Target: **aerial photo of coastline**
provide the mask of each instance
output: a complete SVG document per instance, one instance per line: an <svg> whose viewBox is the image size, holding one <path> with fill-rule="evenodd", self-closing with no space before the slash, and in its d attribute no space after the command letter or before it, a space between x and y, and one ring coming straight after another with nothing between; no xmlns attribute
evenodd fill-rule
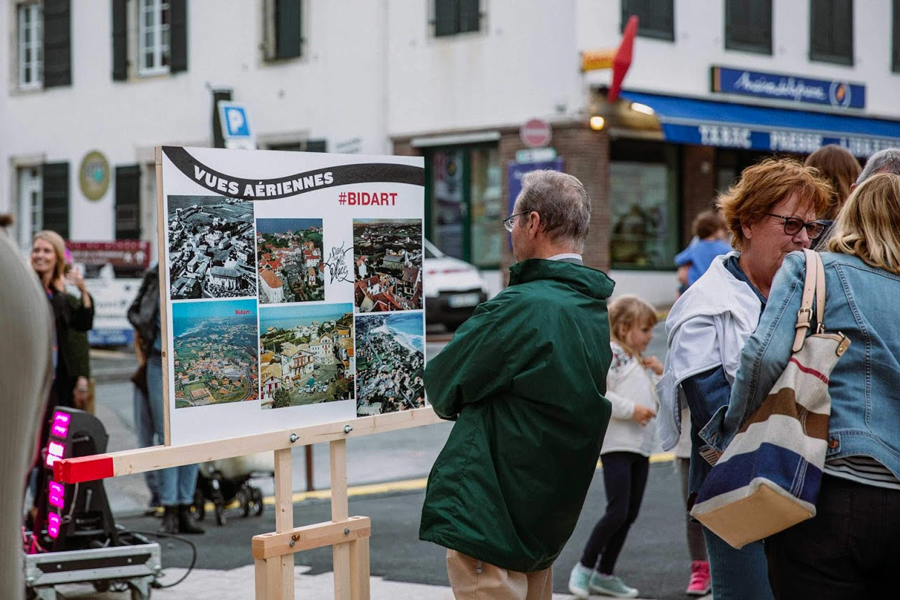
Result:
<svg viewBox="0 0 900 600"><path fill-rule="evenodd" d="M422 312L359 316L356 321L357 385L357 416L365 416L418 408L425 406L423 377L424 369L424 326Z"/></svg>
<svg viewBox="0 0 900 600"><path fill-rule="evenodd" d="M318 301L324 300L324 270L322 240L323 232L323 219L257 219L257 262L259 281L259 303L270 304Z"/></svg>
<svg viewBox="0 0 900 600"><path fill-rule="evenodd" d="M262 388L262 409L305 405L353 398L355 363L353 341L353 306L349 303L343 304L263 307L260 312L260 332L259 345Z"/></svg>
<svg viewBox="0 0 900 600"><path fill-rule="evenodd" d="M354 243L354 269L355 275L354 298L356 309L362 313L422 309L422 267L423 249L421 219L353 219Z"/></svg>
<svg viewBox="0 0 900 600"><path fill-rule="evenodd" d="M253 203L220 196L168 196L168 219L170 286L170 296L173 300L184 299L242 297L255 297L257 293L254 246Z"/></svg>
<svg viewBox="0 0 900 600"><path fill-rule="evenodd" d="M174 341L175 408L183 408L253 400L258 398L257 316L255 300L235 300L227 301L185 302L172 304Z"/></svg>

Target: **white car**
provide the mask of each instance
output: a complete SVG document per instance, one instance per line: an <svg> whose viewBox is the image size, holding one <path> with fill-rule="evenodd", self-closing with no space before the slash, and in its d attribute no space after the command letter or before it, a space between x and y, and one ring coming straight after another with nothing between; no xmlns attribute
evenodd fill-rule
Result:
<svg viewBox="0 0 900 600"><path fill-rule="evenodd" d="M424 289L426 312L426 319L429 324L440 323L451 329L455 328L471 316L476 306L487 299L487 292L480 272L471 264L444 254L429 241L425 239L424 276Z"/></svg>

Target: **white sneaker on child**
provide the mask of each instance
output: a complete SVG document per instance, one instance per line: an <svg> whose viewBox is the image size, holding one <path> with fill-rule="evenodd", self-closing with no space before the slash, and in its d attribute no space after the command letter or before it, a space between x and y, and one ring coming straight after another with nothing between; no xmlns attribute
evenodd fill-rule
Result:
<svg viewBox="0 0 900 600"><path fill-rule="evenodd" d="M577 562L571 572L568 585L569 592L576 597L583 600L589 598L589 581L593 572Z"/></svg>

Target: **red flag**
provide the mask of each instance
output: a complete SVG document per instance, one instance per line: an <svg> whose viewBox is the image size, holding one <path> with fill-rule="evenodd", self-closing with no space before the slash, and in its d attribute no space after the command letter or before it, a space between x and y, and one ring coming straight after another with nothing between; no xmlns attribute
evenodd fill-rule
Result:
<svg viewBox="0 0 900 600"><path fill-rule="evenodd" d="M613 77L612 84L608 93L608 101L613 102L618 98L622 82L631 64L632 60L634 40L637 31L639 20L636 15L632 15L629 19L626 25L621 43L617 51L613 61Z"/></svg>

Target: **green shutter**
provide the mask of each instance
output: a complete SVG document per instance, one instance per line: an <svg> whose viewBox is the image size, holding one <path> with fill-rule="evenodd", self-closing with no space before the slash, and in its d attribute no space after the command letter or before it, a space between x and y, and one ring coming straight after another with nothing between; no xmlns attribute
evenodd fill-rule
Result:
<svg viewBox="0 0 900 600"><path fill-rule="evenodd" d="M275 59L282 59L300 57L302 53L302 9L301 0L275 0Z"/></svg>
<svg viewBox="0 0 900 600"><path fill-rule="evenodd" d="M67 240L69 236L69 165L66 161L62 163L45 163L42 168L43 210L43 228L57 232Z"/></svg>
<svg viewBox="0 0 900 600"><path fill-rule="evenodd" d="M128 64L127 47L127 0L112 0L112 57L113 67L112 78L116 81L122 81L127 79L127 68Z"/></svg>
<svg viewBox="0 0 900 600"><path fill-rule="evenodd" d="M621 0L621 12L620 31L624 31L625 26L632 15L638 16L639 21L637 36L674 41L674 0Z"/></svg>
<svg viewBox="0 0 900 600"><path fill-rule="evenodd" d="M819 61L845 65L852 65L854 61L853 56L853 0L810 0L810 59Z"/></svg>
<svg viewBox="0 0 900 600"><path fill-rule="evenodd" d="M772 55L772 0L725 0L725 49L738 50Z"/></svg>
<svg viewBox="0 0 900 600"><path fill-rule="evenodd" d="M140 219L140 178L141 170L139 165L129 165L125 166L116 166L115 171L115 236L117 240L128 239L140 239L141 234Z"/></svg>
<svg viewBox="0 0 900 600"><path fill-rule="evenodd" d="M458 32L458 26L457 17L459 9L458 0L435 0L435 37L454 35Z"/></svg>
<svg viewBox="0 0 900 600"><path fill-rule="evenodd" d="M187 0L170 0L170 73L186 71L188 67L188 41Z"/></svg>
<svg viewBox="0 0 900 600"><path fill-rule="evenodd" d="M327 141L323 139L321 140L308 140L305 145L305 152L316 152L323 153L327 152Z"/></svg>
<svg viewBox="0 0 900 600"><path fill-rule="evenodd" d="M900 72L900 0L893 0L893 14L892 29L893 33L892 38L892 72Z"/></svg>
<svg viewBox="0 0 900 600"><path fill-rule="evenodd" d="M43 71L43 84L44 88L71 85L71 15L70 0L44 0L43 15L43 58L44 62Z"/></svg>
<svg viewBox="0 0 900 600"><path fill-rule="evenodd" d="M459 32L476 32L480 30L480 0L459 0Z"/></svg>

